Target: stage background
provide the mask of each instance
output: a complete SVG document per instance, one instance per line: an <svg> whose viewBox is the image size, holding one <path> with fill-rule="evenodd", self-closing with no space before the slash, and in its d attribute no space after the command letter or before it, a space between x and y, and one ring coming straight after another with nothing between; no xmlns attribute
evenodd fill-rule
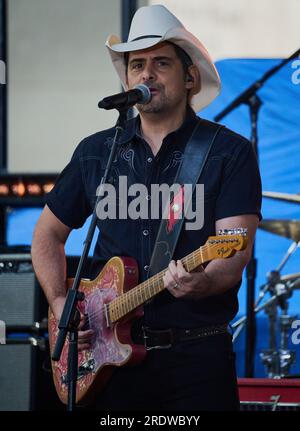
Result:
<svg viewBox="0 0 300 431"><path fill-rule="evenodd" d="M300 189L299 149L300 145L300 117L299 104L300 86L297 82L296 76L297 70L292 67L292 61L269 80L258 93L263 103L259 114L258 127L259 143L258 141L259 162L262 176L263 190L292 193L298 193ZM221 94L209 108L201 112L201 116L210 120L242 91L280 61L276 59L227 59L216 63L223 85ZM259 230L256 239L255 252L258 263L258 269L256 283L256 298L260 287L265 282L267 273L278 266L292 241L288 239L266 232ZM40 208L18 209L12 208L9 215L8 224L8 241L9 245L24 244L30 245L34 226L40 212ZM300 219L300 205L263 198L263 218L269 218ZM257 317L258 332L255 365L255 377L267 376L259 357L260 350L268 348L268 322L264 312L260 312ZM250 137L250 121L248 107L242 106L223 119L221 123L247 137ZM81 253L82 245L87 228L88 221L83 228L78 231L73 231L68 241L66 250L68 255L77 255ZM235 350L237 354L237 366L239 377L244 375L245 330L235 341ZM297 250L282 270L282 274L300 272L299 250ZM289 312L300 319L300 291L296 290L289 300ZM244 279L239 294L240 308L237 319L246 313L246 283ZM291 370L291 374L300 374L300 345L290 345L297 353L297 363ZM266 299L270 298L267 293Z"/></svg>
<svg viewBox="0 0 300 431"><path fill-rule="evenodd" d="M122 0L7 0L7 110L8 120L7 129L8 173L48 173L60 171L69 159L76 145L84 136L109 127L117 120L117 112L105 111L97 108L98 101L104 97L120 91L121 85L104 44L109 34L121 35L122 7L127 3ZM214 61L229 58L276 58L287 56L299 47L299 26L300 0L255 0L249 1L233 0L136 0L137 7L157 3L167 6L204 45Z"/></svg>
<svg viewBox="0 0 300 431"><path fill-rule="evenodd" d="M262 102L258 122L258 154L263 190L290 193L298 193L300 189L300 172L299 165L300 131L299 127L300 121L299 99L300 93L299 70L300 63L298 59L284 66L281 70L271 77L258 92ZM205 110L201 114L204 118L211 119L232 101L237 96L251 84L261 77L265 72L279 63L281 59L228 59L216 63L223 85L221 95ZM256 289L258 295L260 285L266 282L266 276L268 272L277 268L292 241L265 231L258 230L256 240L255 252L258 262L257 270ZM262 214L264 219L298 219L300 225L300 205L263 198ZM222 119L221 123L248 138L251 134L251 125L248 106L243 105ZM264 312L260 312L257 317L258 326L255 371L257 377L265 375L264 368L258 356L262 349L267 349L269 332L268 321ZM240 376L244 374L244 362L245 330L236 340L235 347L238 360L238 372ZM298 248L282 270L282 274L300 272L300 252ZM289 301L289 313L300 316L300 290L295 290ZM244 278L239 295L240 309L237 318L246 313L246 283ZM291 369L291 373L300 374L300 346L291 345L292 349L297 350L297 364ZM267 293L266 299L270 298Z"/></svg>

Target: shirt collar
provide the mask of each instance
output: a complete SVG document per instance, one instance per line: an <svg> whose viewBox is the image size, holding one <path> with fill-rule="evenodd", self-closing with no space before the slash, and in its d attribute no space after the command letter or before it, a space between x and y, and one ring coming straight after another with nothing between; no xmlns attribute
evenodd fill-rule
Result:
<svg viewBox="0 0 300 431"><path fill-rule="evenodd" d="M140 118L138 114L137 116L127 121L126 129L124 131L120 141L120 145L124 145L131 141L135 137L139 137L137 138L143 139L140 132ZM196 114L192 109L193 108L188 107L185 119L181 126L176 130L167 135L168 136L175 134L184 134L190 130L191 126L195 124L197 119L198 118Z"/></svg>

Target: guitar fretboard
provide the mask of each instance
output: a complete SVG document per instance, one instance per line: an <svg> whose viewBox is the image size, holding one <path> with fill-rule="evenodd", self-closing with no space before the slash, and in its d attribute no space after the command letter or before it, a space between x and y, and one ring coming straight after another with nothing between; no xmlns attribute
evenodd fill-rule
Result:
<svg viewBox="0 0 300 431"><path fill-rule="evenodd" d="M110 303L108 309L110 322L113 323L117 321L159 293L164 289L163 277L167 270L165 269L127 292L116 298ZM182 262L187 272L190 272L203 263L212 259L213 244L210 248L205 245L183 258Z"/></svg>

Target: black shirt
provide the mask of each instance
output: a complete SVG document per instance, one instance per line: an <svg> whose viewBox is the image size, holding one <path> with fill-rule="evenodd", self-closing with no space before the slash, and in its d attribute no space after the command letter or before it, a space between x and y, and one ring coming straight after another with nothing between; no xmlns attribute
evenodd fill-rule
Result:
<svg viewBox="0 0 300 431"><path fill-rule="evenodd" d="M227 128L223 128L217 137L200 180L204 185L204 227L198 231L182 229L173 259L180 259L203 245L209 236L215 234L215 220L245 214L257 214L261 219L261 182L256 157L249 141ZM55 186L47 196L46 202L50 209L63 223L71 228L80 228L92 212L96 199L96 192L105 168L114 135L114 127L85 138L77 147L70 162L59 176ZM140 134L140 124L139 117L129 121L114 161L109 181L116 187L116 206L122 205L118 192L119 176L127 176L128 187L137 183L145 184L149 192L146 198L150 207L151 201L151 184L165 184L172 185L187 142L198 120L193 112L189 110L186 119L180 128L166 136L158 153L154 156L150 147ZM144 306L145 316L145 324L154 328L163 328L176 327L187 328L205 326L209 324L229 323L234 317L238 309L237 293L240 283L226 292L200 300L176 299L166 289ZM135 258L139 266L140 281L144 281L147 277L148 268L160 223L159 219L135 219L98 220L97 225L100 231L94 252L91 278L95 277L106 262L113 256L129 256Z"/></svg>

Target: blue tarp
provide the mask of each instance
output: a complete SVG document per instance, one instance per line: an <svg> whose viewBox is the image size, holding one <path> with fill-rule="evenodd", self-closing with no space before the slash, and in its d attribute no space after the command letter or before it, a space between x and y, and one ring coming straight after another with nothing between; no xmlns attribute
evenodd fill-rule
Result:
<svg viewBox="0 0 300 431"><path fill-rule="evenodd" d="M262 179L263 190L290 193L300 193L300 154L300 91L299 72L294 67L299 65L299 60L287 64L268 80L257 93L262 102L258 120L258 155ZM201 112L201 116L208 119L213 119L215 115L222 111L229 103L250 85L262 77L265 72L280 63L280 59L230 59L220 61L216 63L223 85L221 94L208 108ZM256 291L258 295L259 286L265 283L267 273L277 268L292 241L258 229L256 240L255 253L258 263L258 269L256 283ZM296 204L264 198L262 211L264 219L298 219L300 224L300 204ZM251 134L251 123L248 105L242 105L223 118L220 122L249 139ZM267 349L269 332L268 323L265 313L261 312L257 317L258 327L256 366L256 377L265 376L265 371L258 355L262 349ZM238 361L238 373L241 377L244 372L244 331L236 341L235 345ZM282 270L282 274L287 274L300 272L300 253L298 249ZM289 313L300 316L300 291L296 290L289 300ZM238 317L246 313L246 283L244 279L239 295L240 309ZM297 365L291 369L291 374L300 373L300 346L290 345L292 349L297 350ZM271 296L266 295L266 300Z"/></svg>
<svg viewBox="0 0 300 431"><path fill-rule="evenodd" d="M299 167L300 159L299 153L300 143L300 112L299 107L300 97L300 83L296 83L295 74L296 70L292 68L292 61L269 79L258 93L263 103L259 114L258 127L259 140L258 145L259 160L263 185L263 190L291 193L300 193L300 171ZM216 65L222 80L222 94L206 110L202 111L201 116L210 120L247 87L262 76L262 74L281 61L273 59L231 59L217 62ZM258 270L256 282L256 297L259 290L259 286L265 283L267 272L277 268L292 241L288 239L260 230L257 234L255 253L258 263ZM8 234L8 244L30 244L34 225L40 213L40 209L12 209L9 219ZM268 219L299 219L300 224L300 204L294 204L267 199L263 199L263 218ZM241 106L223 119L221 123L245 136L251 137L249 110L247 106ZM259 357L260 350L268 348L268 322L265 315L262 311L257 317L258 329L255 375L259 377L266 376L265 371ZM81 254L82 245L87 228L87 224L79 231L73 231L67 243L67 255ZM245 344L244 330L234 343L237 356L238 376L244 376L244 350ZM287 274L300 272L299 250L297 250L282 270L282 274ZM289 300L289 313L300 316L300 290L296 290ZM239 295L240 309L237 318L246 313L246 283L244 279ZM290 370L292 374L300 374L300 345L290 345L291 348L297 351L297 365ZM266 299L270 298L267 293ZM292 79L294 73L294 84Z"/></svg>

